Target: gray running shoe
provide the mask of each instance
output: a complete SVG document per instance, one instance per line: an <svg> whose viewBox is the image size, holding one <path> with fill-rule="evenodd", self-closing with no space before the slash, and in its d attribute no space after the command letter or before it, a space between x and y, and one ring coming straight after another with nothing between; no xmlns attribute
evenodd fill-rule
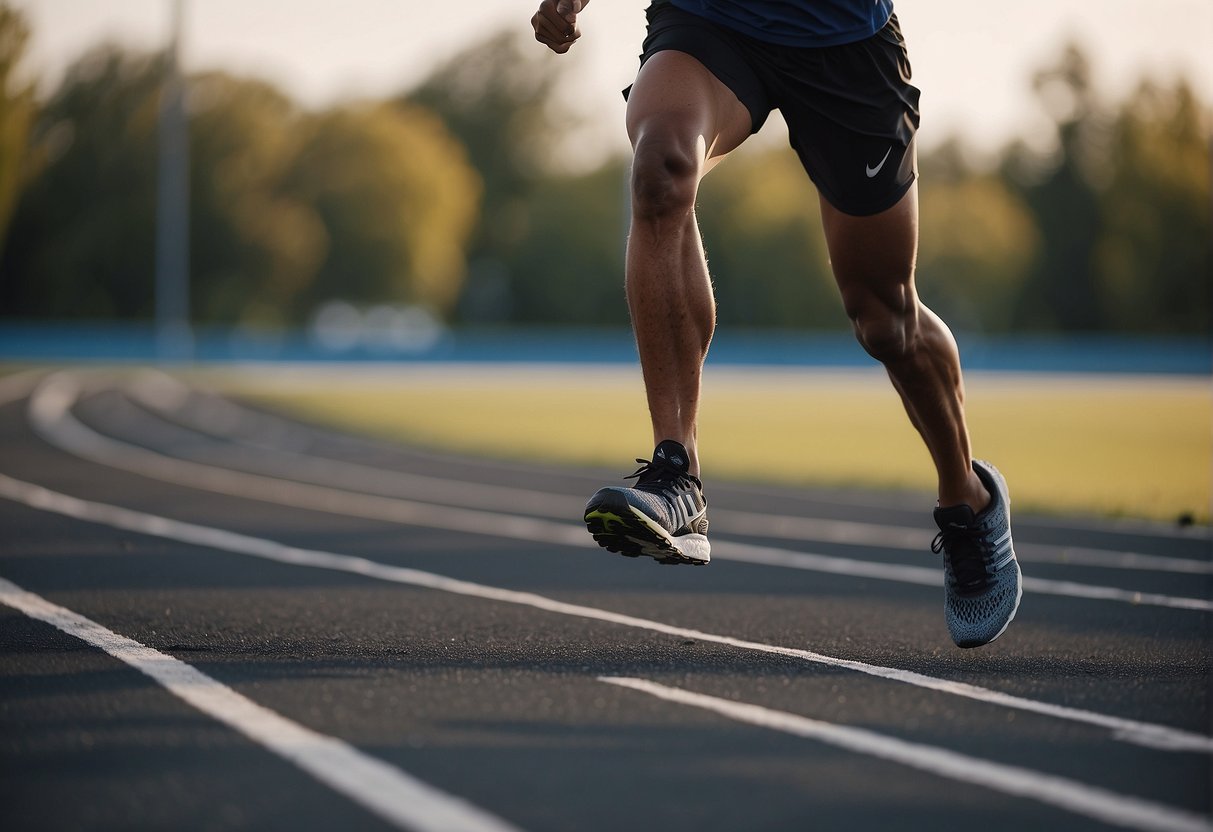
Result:
<svg viewBox="0 0 1213 832"><path fill-rule="evenodd" d="M710 546L706 536L708 525L705 501L700 480L689 473L689 457L684 446L674 440L664 440L655 449L652 461L636 459L643 466L628 478L637 478L635 487L605 487L596 492L587 503L584 519L595 541L605 549L630 557L649 556L664 564L707 564L710 559Z"/></svg>
<svg viewBox="0 0 1213 832"><path fill-rule="evenodd" d="M934 518L941 531L932 543L932 552L944 554L945 590L945 616L950 633L957 646L964 648L977 647L991 642L1001 635L1015 616L1022 594L1021 572L1014 552L1010 526L1010 500L1005 480L999 471L987 462L975 460L972 466L991 495L991 503L978 515L967 505L935 509Z"/></svg>

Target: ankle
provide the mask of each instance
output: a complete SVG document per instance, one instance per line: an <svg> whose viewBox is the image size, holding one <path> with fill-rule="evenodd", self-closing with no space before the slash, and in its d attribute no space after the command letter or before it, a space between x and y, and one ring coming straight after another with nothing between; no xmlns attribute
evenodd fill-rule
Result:
<svg viewBox="0 0 1213 832"><path fill-rule="evenodd" d="M992 500L991 495L980 478L975 471L970 470L969 475L961 486L954 490L941 487L938 500L938 507L945 508L966 505L972 509L975 515L979 514L989 506Z"/></svg>
<svg viewBox="0 0 1213 832"><path fill-rule="evenodd" d="M685 449L687 456L688 473L698 478L700 469L696 443L694 436L687 437L679 432L671 432L663 435L655 430L655 445L659 445L663 441L668 439L679 443Z"/></svg>

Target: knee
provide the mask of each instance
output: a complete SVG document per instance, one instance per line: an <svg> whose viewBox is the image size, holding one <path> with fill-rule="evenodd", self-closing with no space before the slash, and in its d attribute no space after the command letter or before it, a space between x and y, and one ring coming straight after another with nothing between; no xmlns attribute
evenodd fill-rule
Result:
<svg viewBox="0 0 1213 832"><path fill-rule="evenodd" d="M918 337L917 314L913 305L905 303L891 303L877 298L867 297L863 301L848 305L847 312L851 320L855 335L859 343L870 356L885 365L896 363L910 356L917 347Z"/></svg>
<svg viewBox="0 0 1213 832"><path fill-rule="evenodd" d="M635 145L631 178L631 187L633 214L636 219L650 222L668 219L680 219L693 213L700 166L695 150L682 146L674 137L655 132L648 132Z"/></svg>

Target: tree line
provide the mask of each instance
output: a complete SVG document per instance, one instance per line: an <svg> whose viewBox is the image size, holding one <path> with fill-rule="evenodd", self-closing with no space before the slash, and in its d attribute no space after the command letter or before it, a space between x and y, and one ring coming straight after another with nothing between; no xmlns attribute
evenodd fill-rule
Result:
<svg viewBox="0 0 1213 832"><path fill-rule="evenodd" d="M553 161L551 150L574 124L560 108L548 56L527 41L501 33L450 59L419 84L390 98L307 111L267 82L210 71L188 78L191 310L196 323L274 327L299 325L327 300L420 305L454 325L554 324L616 326L628 321L622 291L627 161L611 158L592 171L570 174ZM977 162L960 141L948 141L920 158L922 219L918 285L925 300L958 329L981 331L1097 331L1204 334L1213 308L1210 181L1209 110L1184 80L1164 84L1145 79L1120 102L1101 101L1090 61L1072 45L1032 79L1056 136L1047 152L1018 141ZM78 59L46 100L39 100L20 66L29 31L19 14L0 3L0 318L149 320L153 311L157 109L168 63L164 56L101 46ZM708 177L700 194L700 220L724 323L753 327L838 329L842 320L822 237L816 196L791 151L765 144L737 154Z"/></svg>

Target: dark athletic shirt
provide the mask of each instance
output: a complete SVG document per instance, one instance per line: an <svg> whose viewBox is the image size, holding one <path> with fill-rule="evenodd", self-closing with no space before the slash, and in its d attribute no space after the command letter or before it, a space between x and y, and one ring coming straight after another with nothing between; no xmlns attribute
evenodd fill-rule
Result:
<svg viewBox="0 0 1213 832"><path fill-rule="evenodd" d="M866 39L882 29L888 21L893 11L893 0L669 0L674 6L759 40L780 45L798 47L823 47L840 45Z"/></svg>

